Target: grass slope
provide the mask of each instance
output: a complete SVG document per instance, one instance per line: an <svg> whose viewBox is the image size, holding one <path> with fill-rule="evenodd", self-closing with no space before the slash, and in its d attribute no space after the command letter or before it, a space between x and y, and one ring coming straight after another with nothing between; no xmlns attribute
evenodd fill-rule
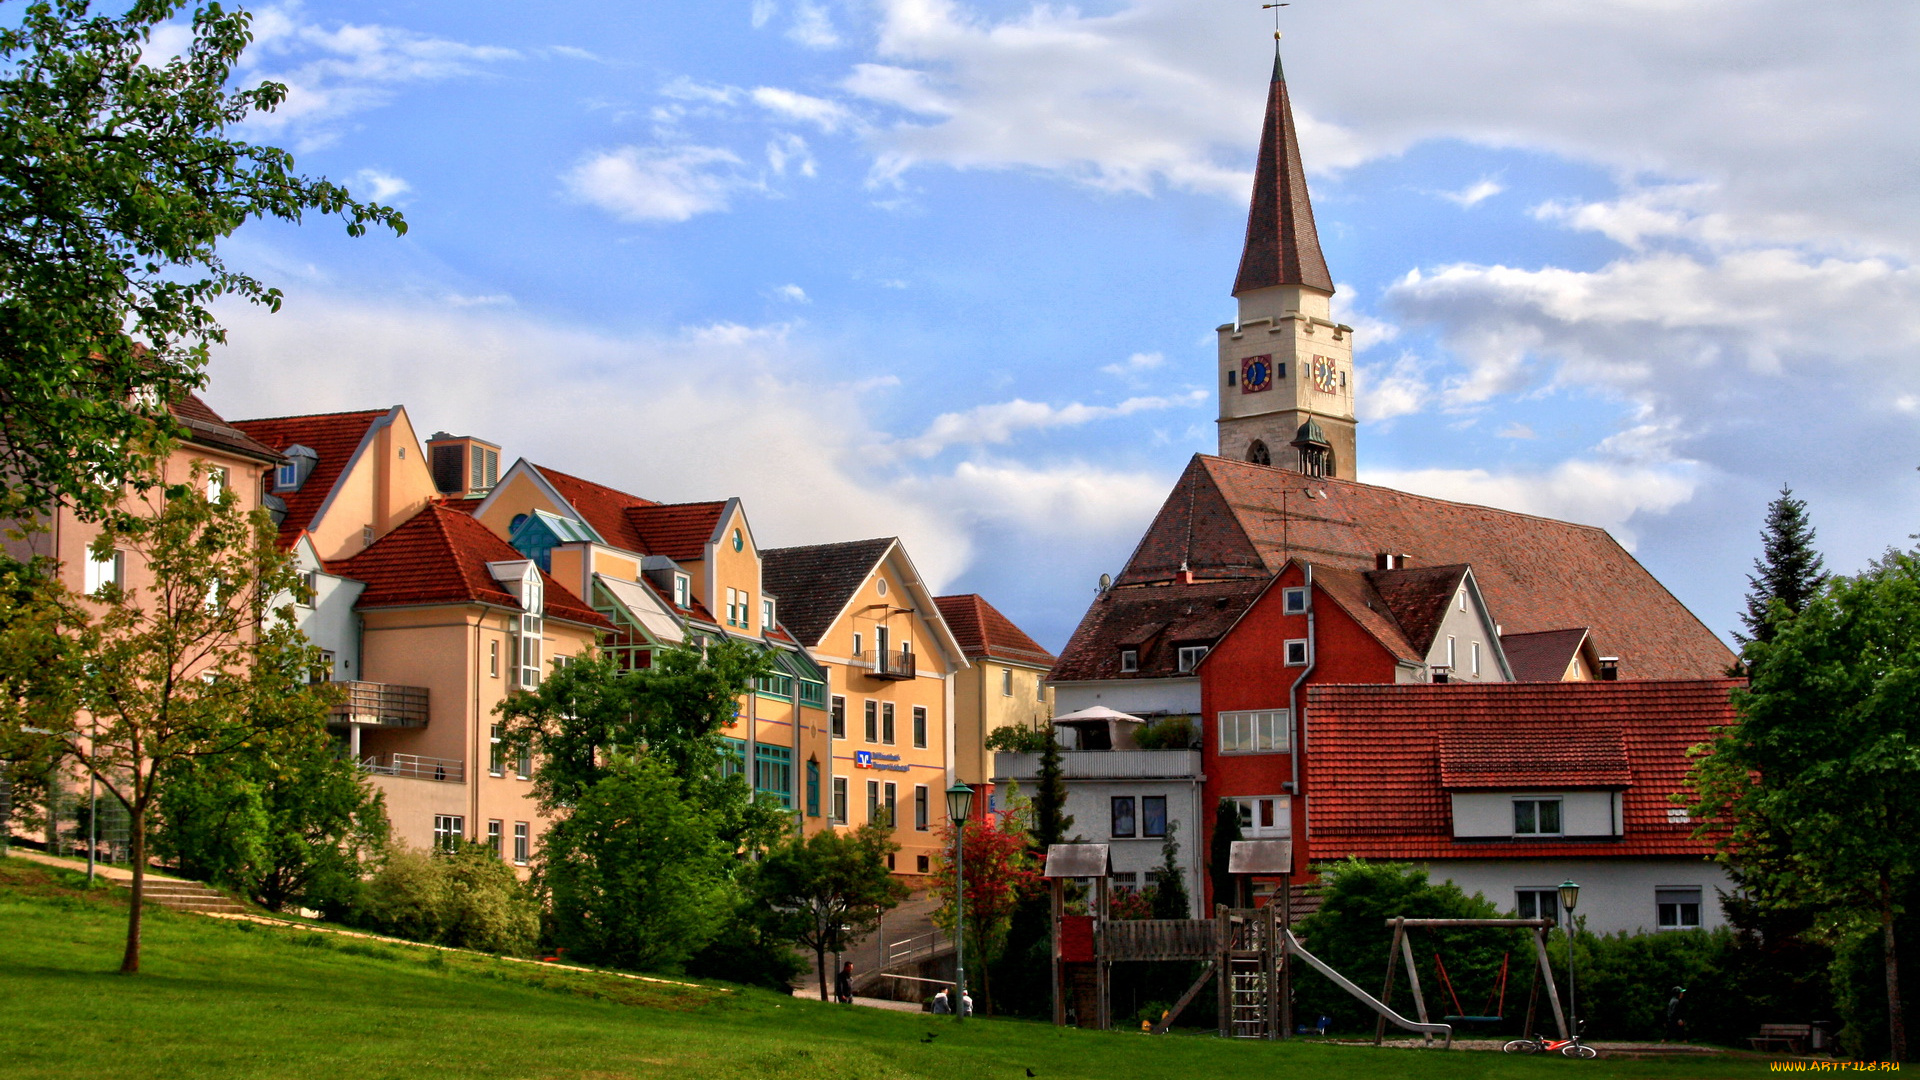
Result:
<svg viewBox="0 0 1920 1080"><path fill-rule="evenodd" d="M10 1080L85 1078L447 1078L777 1077L788 1080L1022 1078L1030 1068L1042 1080L1113 1077L1200 1080L1308 1075L1318 1078L1529 1078L1576 1071L1586 1077L1741 1077L1761 1074L1766 1065L1750 1060L1578 1062L1483 1053L1433 1053L1292 1043L1226 1043L1209 1037L1083 1032L1005 1020L971 1021L963 1027L922 1015L836 1006L738 988L665 985L150 909L142 975L114 974L124 930L125 894L86 889L83 876L15 860L0 860L0 1070Z"/></svg>

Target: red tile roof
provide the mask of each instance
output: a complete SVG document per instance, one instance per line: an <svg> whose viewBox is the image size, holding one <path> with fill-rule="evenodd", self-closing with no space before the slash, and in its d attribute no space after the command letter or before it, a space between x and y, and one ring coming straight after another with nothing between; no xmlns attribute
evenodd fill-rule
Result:
<svg viewBox="0 0 1920 1080"><path fill-rule="evenodd" d="M728 504L724 501L679 504L652 504L626 508L625 518L644 546L633 549L644 554L659 555L682 562L705 559L705 546L712 537Z"/></svg>
<svg viewBox="0 0 1920 1080"><path fill-rule="evenodd" d="M1233 290L1234 294L1284 284L1301 284L1331 293L1335 290L1317 238L1299 144L1282 67L1276 54L1260 143L1243 253Z"/></svg>
<svg viewBox="0 0 1920 1080"><path fill-rule="evenodd" d="M1416 495L1352 481L1310 479L1295 472L1201 455L1194 458L1117 579L1120 586L1171 581L1184 562L1199 578L1271 578L1291 556L1365 572L1374 569L1378 552L1408 553L1413 568L1470 565L1492 616L1514 634L1579 626L1591 627L1598 647L1621 656L1620 674L1634 678L1713 678L1725 673L1734 657L1725 644L1678 601L1603 529ZM1078 668L1082 636L1078 632L1062 654L1061 667Z"/></svg>
<svg viewBox="0 0 1920 1080"><path fill-rule="evenodd" d="M1510 633L1501 635L1501 644L1517 682L1557 682L1563 679L1588 636L1585 627L1520 634Z"/></svg>
<svg viewBox="0 0 1920 1080"><path fill-rule="evenodd" d="M526 558L474 518L435 501L353 558L327 563L328 572L367 583L355 607L366 608L476 602L517 609L520 603L492 576L487 563ZM545 616L611 630L611 623L543 571Z"/></svg>
<svg viewBox="0 0 1920 1080"><path fill-rule="evenodd" d="M1706 856L1711 844L1691 836L1692 823L1671 821L1669 795L1683 791L1689 749L1708 740L1713 729L1735 720L1730 698L1740 679L1579 682L1310 686L1307 701L1306 789L1309 794L1311 857L1317 861L1352 856L1389 859ZM1448 785L1485 788L1622 787L1623 839L1532 842L1454 840Z"/></svg>
<svg viewBox="0 0 1920 1080"><path fill-rule="evenodd" d="M645 541L629 522L626 513L630 508L657 506L655 502L543 466L533 466L540 474L609 544L631 552L646 554Z"/></svg>
<svg viewBox="0 0 1920 1080"><path fill-rule="evenodd" d="M1184 644L1212 644L1218 641L1267 587L1269 580L1264 577L1157 584L1110 588L1095 599L1051 673L1049 679L1073 681L1169 677L1178 674L1178 646ZM1138 671L1120 671L1121 649L1137 649Z"/></svg>
<svg viewBox="0 0 1920 1080"><path fill-rule="evenodd" d="M392 410L365 411L243 420L232 425L280 453L297 444L313 449L318 457L310 474L296 491L275 489L274 494L286 502L288 511L280 526L280 543L289 548L301 532L310 528L316 515L371 428Z"/></svg>
<svg viewBox="0 0 1920 1080"><path fill-rule="evenodd" d="M987 657L1018 663L1051 667L1056 658L978 594L958 594L935 598L942 615L968 660Z"/></svg>
<svg viewBox="0 0 1920 1080"><path fill-rule="evenodd" d="M189 441L249 457L276 462L280 456L275 448L263 444L235 425L223 419L196 395L190 394L169 406L169 411L186 429L186 437Z"/></svg>
<svg viewBox="0 0 1920 1080"><path fill-rule="evenodd" d="M1372 575L1346 569L1315 565L1314 584L1319 591L1333 601L1398 660L1416 663L1425 661L1426 649L1416 645L1408 636L1385 599L1375 587Z"/></svg>

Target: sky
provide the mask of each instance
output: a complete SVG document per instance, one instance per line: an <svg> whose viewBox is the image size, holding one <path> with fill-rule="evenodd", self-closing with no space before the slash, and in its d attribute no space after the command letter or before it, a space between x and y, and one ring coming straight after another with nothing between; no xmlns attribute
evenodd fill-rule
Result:
<svg viewBox="0 0 1920 1080"><path fill-rule="evenodd" d="M405 405L418 430L481 435L528 459L665 502L741 496L762 547L897 535L935 590L980 592L1051 649L1063 646L1105 572L1117 572L1191 455L1214 450L1214 327L1227 320L1273 46L1271 15L1251 0L1109 0L1074 6L979 0L577 0L566 5L318 2L259 5L243 77L286 83L288 101L241 133L294 151L300 168L403 209L409 232L351 239L330 219L246 225L225 254L287 294L279 313L231 305L205 397L228 418ZM1301 0L1281 10L1286 68L1339 317L1355 326L1360 480L1607 527L1716 632L1734 631L1765 505L1785 483L1806 500L1831 568L1852 573L1920 524L1920 5L1857 0L1811 5L1774 0Z"/></svg>

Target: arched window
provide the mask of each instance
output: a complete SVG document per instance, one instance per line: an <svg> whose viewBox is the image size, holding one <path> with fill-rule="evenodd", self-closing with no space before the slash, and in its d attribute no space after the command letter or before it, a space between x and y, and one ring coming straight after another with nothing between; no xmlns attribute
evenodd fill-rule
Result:
<svg viewBox="0 0 1920 1080"><path fill-rule="evenodd" d="M1264 441L1254 440L1248 448L1246 460L1251 463L1264 466L1271 465L1270 451Z"/></svg>

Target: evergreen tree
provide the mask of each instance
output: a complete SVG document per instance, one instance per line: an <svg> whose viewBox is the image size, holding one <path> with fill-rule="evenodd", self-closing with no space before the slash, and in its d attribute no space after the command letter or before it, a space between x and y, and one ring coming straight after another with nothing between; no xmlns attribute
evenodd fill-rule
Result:
<svg viewBox="0 0 1920 1080"><path fill-rule="evenodd" d="M1152 917L1158 919L1186 919L1190 917L1188 894L1178 864L1179 845L1177 835L1178 822L1169 821L1162 849L1163 863L1152 872L1154 887Z"/></svg>
<svg viewBox="0 0 1920 1080"><path fill-rule="evenodd" d="M1244 838L1241 828L1239 806L1234 799L1221 799L1217 806L1212 839L1209 850L1209 875L1213 903L1237 906L1238 900L1237 882L1229 871L1231 844Z"/></svg>
<svg viewBox="0 0 1920 1080"><path fill-rule="evenodd" d="M1824 568L1824 559L1814 547L1815 531L1808 519L1805 502L1794 497L1790 488L1785 486L1769 505L1762 534L1762 555L1754 561L1754 573L1748 577L1750 587L1741 620L1747 632L1735 634L1742 645L1755 641L1770 642L1777 629L1774 601L1778 601L1789 615L1798 615L1831 578Z"/></svg>
<svg viewBox="0 0 1920 1080"><path fill-rule="evenodd" d="M1034 850L1043 861L1047 850L1051 845L1068 842L1068 834L1074 823L1074 817L1065 813L1067 793L1059 743L1050 730L1041 753L1037 790L1033 802L1033 826L1031 833Z"/></svg>

